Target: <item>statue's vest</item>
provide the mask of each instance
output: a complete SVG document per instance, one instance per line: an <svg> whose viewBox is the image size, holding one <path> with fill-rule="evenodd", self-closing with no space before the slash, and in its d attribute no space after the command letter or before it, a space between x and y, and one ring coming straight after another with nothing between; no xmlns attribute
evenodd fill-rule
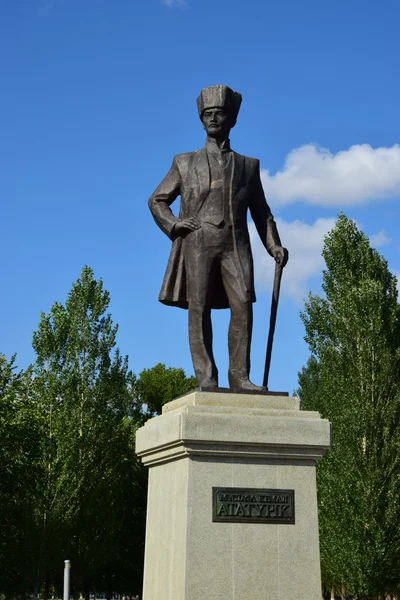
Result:
<svg viewBox="0 0 400 600"><path fill-rule="evenodd" d="M209 223L218 227L224 224L229 226L230 222L229 197L229 188L232 172L232 153L229 152L224 155L226 158L225 164L220 164L217 159L212 153L208 153L208 157L210 169L210 176L211 180L210 187L210 191L202 206L198 216L201 221Z"/></svg>

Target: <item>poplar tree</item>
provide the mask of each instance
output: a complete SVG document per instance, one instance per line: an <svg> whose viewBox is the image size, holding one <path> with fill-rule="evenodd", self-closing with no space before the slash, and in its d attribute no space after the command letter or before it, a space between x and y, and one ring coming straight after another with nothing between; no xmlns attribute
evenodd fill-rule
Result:
<svg viewBox="0 0 400 600"><path fill-rule="evenodd" d="M37 356L33 369L34 377L33 387L41 428L41 473L40 518L37 526L40 540L37 552L36 595L41 588L45 598L49 595L50 587L54 585L59 592L62 588L62 567L65 557L72 561L72 589L88 598L91 591L105 592L109 598L114 592L132 595L140 593L142 584L147 490L147 472L135 455L135 433L148 417L161 412L163 404L196 386L194 378L187 378L183 370L159 365L142 371L138 378L128 369L128 357L122 357L116 346L117 327L108 312L110 297L101 279L96 280L90 267L84 267L79 278L73 285L64 304L55 302L48 314L42 314L32 342Z"/></svg>
<svg viewBox="0 0 400 600"><path fill-rule="evenodd" d="M61 566L66 556L73 562L73 586L88 597L95 582L105 591L113 589L117 572L127 586L134 585L135 571L140 580L140 564L134 564L136 553L132 555L125 549L142 544L142 529L143 507L139 506L142 495L137 479L139 467L134 451L134 435L135 423L131 416L134 412L132 388L136 379L128 368L128 360L115 348L117 329L108 313L110 297L101 280L96 281L92 269L84 267L80 277L73 285L65 304L54 303L48 315L42 314L33 342L37 357L34 367L36 396L42 423L44 477L43 481L41 542L39 555L37 589L41 584L47 597L50 584L62 576Z"/></svg>
<svg viewBox="0 0 400 600"><path fill-rule="evenodd" d="M340 214L336 225L326 237L323 252L327 269L323 272L322 296L310 294L302 315L311 356L299 376L299 394L304 410L317 410L333 424L333 446L318 466L318 482L322 572L325 589L334 589L338 595L348 593L360 599L379 598L381 594L398 593L400 586L399 564L400 558L400 325L396 277L390 273L387 262L369 243L368 239L351 220Z"/></svg>

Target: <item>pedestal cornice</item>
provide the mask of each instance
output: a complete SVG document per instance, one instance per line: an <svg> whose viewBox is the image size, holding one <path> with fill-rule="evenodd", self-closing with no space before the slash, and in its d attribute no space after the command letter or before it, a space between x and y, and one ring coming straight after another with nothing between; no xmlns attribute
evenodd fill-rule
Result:
<svg viewBox="0 0 400 600"><path fill-rule="evenodd" d="M299 410L299 402L297 398L281 396L260 396L244 394L226 394L196 391L163 406L163 415L149 420L136 434L136 451L146 465L152 465L168 461L197 456L208 456L226 460L233 459L250 459L260 461L278 460L283 461L317 461L331 444L330 423L315 412Z"/></svg>

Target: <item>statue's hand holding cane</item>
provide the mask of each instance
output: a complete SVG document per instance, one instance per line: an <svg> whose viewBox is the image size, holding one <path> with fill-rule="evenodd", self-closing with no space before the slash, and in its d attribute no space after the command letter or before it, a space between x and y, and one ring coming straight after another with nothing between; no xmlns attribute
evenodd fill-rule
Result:
<svg viewBox="0 0 400 600"><path fill-rule="evenodd" d="M279 246L275 246L271 251L273 257L278 265L280 265L281 269L283 269L287 263L288 261L288 251L286 248Z"/></svg>

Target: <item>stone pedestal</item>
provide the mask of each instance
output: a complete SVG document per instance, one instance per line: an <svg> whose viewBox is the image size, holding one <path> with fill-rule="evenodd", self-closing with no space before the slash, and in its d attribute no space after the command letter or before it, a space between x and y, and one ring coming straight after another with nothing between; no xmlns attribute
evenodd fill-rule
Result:
<svg viewBox="0 0 400 600"><path fill-rule="evenodd" d="M284 396L242 394L195 391L164 406L162 415L150 420L137 432L136 449L144 464L150 467L148 495L144 586L143 600L321 600L321 589L315 468L316 462L330 445L330 424L314 412L299 411L298 399ZM215 509L215 495L220 488L230 488L219 498L226 501L224 507ZM285 501L290 490L294 490L294 509L277 505ZM226 522L215 521L216 510ZM271 517L270 522L263 522L261 513ZM291 523L288 516L292 509L294 518ZM280 515L284 522L275 523ZM270 499L275 505L264 504ZM244 522L233 522L236 517Z"/></svg>

